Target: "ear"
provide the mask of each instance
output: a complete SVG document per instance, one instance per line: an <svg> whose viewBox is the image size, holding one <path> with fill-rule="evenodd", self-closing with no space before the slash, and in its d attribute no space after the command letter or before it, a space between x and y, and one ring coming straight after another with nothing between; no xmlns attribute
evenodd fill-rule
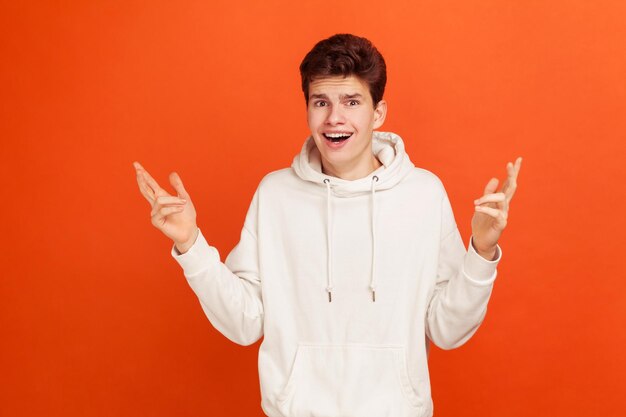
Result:
<svg viewBox="0 0 626 417"><path fill-rule="evenodd" d="M387 109L387 105L386 101L382 100L380 100L377 104L374 110L374 119L373 128L374 130L380 127L384 122L386 117Z"/></svg>

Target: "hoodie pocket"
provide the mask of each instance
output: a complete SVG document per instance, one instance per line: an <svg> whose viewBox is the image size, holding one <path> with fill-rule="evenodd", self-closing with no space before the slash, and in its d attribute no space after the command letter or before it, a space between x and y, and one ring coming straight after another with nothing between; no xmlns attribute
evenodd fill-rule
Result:
<svg viewBox="0 0 626 417"><path fill-rule="evenodd" d="M423 403L412 387L408 377L404 347L395 345L325 345L299 344L291 372L286 385L277 399L277 405L283 416L312 417L400 417L409 416L416 417L422 415Z"/></svg>

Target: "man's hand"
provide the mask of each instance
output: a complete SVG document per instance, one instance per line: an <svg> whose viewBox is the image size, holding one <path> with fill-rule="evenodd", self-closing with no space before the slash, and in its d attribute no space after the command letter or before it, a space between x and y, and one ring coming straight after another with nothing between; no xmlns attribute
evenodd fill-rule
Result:
<svg viewBox="0 0 626 417"><path fill-rule="evenodd" d="M169 177L170 183L179 195L173 196L163 189L137 161L132 164L136 171L138 185L141 193L151 205L151 221L153 225L174 241L180 253L184 253L192 246L196 239L198 231L196 223L196 212L190 197L186 191L180 178L177 173L172 172Z"/></svg>
<svg viewBox="0 0 626 417"><path fill-rule="evenodd" d="M475 201L475 212L471 222L474 248L480 255L489 260L493 260L496 253L496 245L502 232L506 226L507 222L510 203L517 187L517 177L521 166L522 158L518 157L514 164L510 162L507 163L507 178L499 192L495 192L497 188L499 180L493 177L487 184L484 190L484 195Z"/></svg>

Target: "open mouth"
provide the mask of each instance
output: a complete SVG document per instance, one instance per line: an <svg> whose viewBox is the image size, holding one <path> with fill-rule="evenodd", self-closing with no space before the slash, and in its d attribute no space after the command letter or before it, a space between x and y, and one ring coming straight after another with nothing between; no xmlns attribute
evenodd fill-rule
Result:
<svg viewBox="0 0 626 417"><path fill-rule="evenodd" d="M337 143L342 142L348 139L352 136L352 133L324 133L323 135L325 138L333 143Z"/></svg>

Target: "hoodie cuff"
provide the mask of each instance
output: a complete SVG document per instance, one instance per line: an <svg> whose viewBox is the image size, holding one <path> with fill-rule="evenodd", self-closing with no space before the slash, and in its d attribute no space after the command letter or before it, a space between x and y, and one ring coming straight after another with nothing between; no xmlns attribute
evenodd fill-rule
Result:
<svg viewBox="0 0 626 417"><path fill-rule="evenodd" d="M491 261L487 260L478 254L472 245L473 237L470 237L467 254L464 259L463 272L466 278L473 283L480 285L489 285L493 283L497 275L497 271L496 268L502 256L502 251L499 245L496 244L496 255L495 259Z"/></svg>
<svg viewBox="0 0 626 417"><path fill-rule="evenodd" d="M209 268L213 263L221 261L220 260L219 254L216 248L210 246L207 242L199 228L196 240L189 250L183 254L182 254L176 249L175 244L172 246L171 255L179 264L183 268L185 276L191 276Z"/></svg>

